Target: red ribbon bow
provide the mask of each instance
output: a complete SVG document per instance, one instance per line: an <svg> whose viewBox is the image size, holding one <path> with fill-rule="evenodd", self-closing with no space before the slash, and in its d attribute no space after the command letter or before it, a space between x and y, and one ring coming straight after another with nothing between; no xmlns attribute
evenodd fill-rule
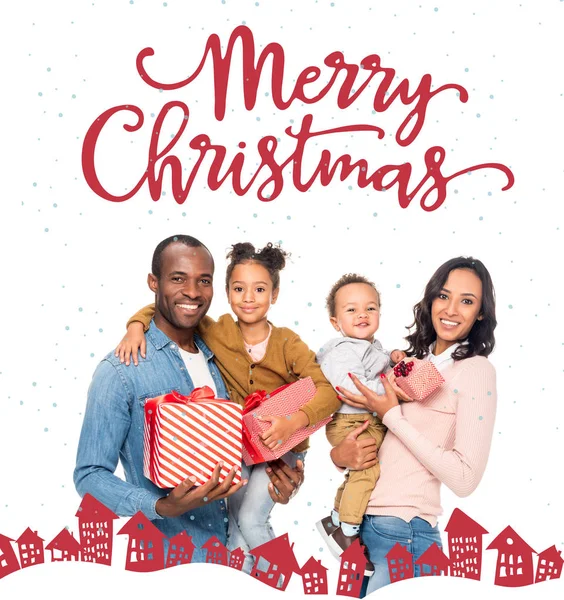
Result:
<svg viewBox="0 0 564 600"><path fill-rule="evenodd" d="M258 390L249 395L245 399L245 403L243 411L243 414L247 414L259 406L269 395L263 390Z"/></svg>
<svg viewBox="0 0 564 600"><path fill-rule="evenodd" d="M242 423L242 439L243 445L251 457L259 462L264 462L263 456L259 449L251 442L251 435L244 421ZM262 402L271 396L263 390L258 390L249 395L245 399L245 403L242 415L247 414L259 407Z"/></svg>

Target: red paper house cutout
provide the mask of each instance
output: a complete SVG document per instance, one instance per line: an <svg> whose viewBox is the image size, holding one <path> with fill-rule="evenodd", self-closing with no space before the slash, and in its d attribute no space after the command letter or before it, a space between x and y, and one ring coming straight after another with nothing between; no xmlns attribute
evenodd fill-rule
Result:
<svg viewBox="0 0 564 600"><path fill-rule="evenodd" d="M0 535L0 579L10 574L15 571L21 569L15 552L11 543L15 541L10 538L1 534Z"/></svg>
<svg viewBox="0 0 564 600"><path fill-rule="evenodd" d="M72 534L68 529L64 528L46 547L46 550L51 550L51 562L68 561L78 561L80 553L80 543L74 538Z"/></svg>
<svg viewBox="0 0 564 600"><path fill-rule="evenodd" d="M81 553L81 561L88 562L95 562L100 564L111 565L112 548L113 538L113 520L119 517L93 496L89 494L85 494L75 516L79 519L79 530Z"/></svg>
<svg viewBox="0 0 564 600"><path fill-rule="evenodd" d="M216 536L210 537L201 548L206 550L206 563L217 564L225 566L228 566L229 562L228 557L228 551L224 544L222 544Z"/></svg>
<svg viewBox="0 0 564 600"><path fill-rule="evenodd" d="M251 550L250 554L255 557L255 562L251 572L251 576L274 588L285 590L293 573L300 573L300 569L295 557L293 550L293 543L291 546L286 533Z"/></svg>
<svg viewBox="0 0 564 600"><path fill-rule="evenodd" d="M451 564L450 560L439 547L435 541L415 562L415 564L420 565L420 570L421 576L433 576L448 575L448 570Z"/></svg>
<svg viewBox="0 0 564 600"><path fill-rule="evenodd" d="M451 562L450 576L480 580L482 560L482 535L489 533L484 528L458 508L455 508L445 528L448 533L449 543L449 555Z"/></svg>
<svg viewBox="0 0 564 600"><path fill-rule="evenodd" d="M167 537L139 510L133 517L131 517L118 533L118 535L125 534L129 535L125 569L130 571L143 572L157 571L164 568L164 554L163 541Z"/></svg>
<svg viewBox="0 0 564 600"><path fill-rule="evenodd" d="M363 549L358 539L341 554L341 563L336 594L358 598L359 597L363 581L366 564L366 560Z"/></svg>
<svg viewBox="0 0 564 600"><path fill-rule="evenodd" d="M327 573L327 568L323 566L321 562L317 560L313 556L302 566L301 573L303 584L304 594L328 594Z"/></svg>
<svg viewBox="0 0 564 600"><path fill-rule="evenodd" d="M498 556L496 568L495 585L510 587L518 587L533 584L533 558L532 556L535 552L512 528L508 526L491 542L487 549L498 549Z"/></svg>
<svg viewBox="0 0 564 600"><path fill-rule="evenodd" d="M21 568L24 568L38 564L44 563L43 539L38 536L37 532L34 532L28 527L20 536L17 541L18 544Z"/></svg>
<svg viewBox="0 0 564 600"><path fill-rule="evenodd" d="M245 558L245 553L240 547L230 552L229 567L233 568L237 570L242 570Z"/></svg>
<svg viewBox="0 0 564 600"><path fill-rule="evenodd" d="M413 557L406 547L397 542L386 555L390 580L391 583L402 580L413 578L414 574L413 563Z"/></svg>
<svg viewBox="0 0 564 600"><path fill-rule="evenodd" d="M187 534L185 530L181 532L169 540L169 545L166 563L166 568L190 563L195 549L195 545L192 541L192 537Z"/></svg>
<svg viewBox="0 0 564 600"><path fill-rule="evenodd" d="M562 567L564 560L561 555L561 551L556 549L555 544L539 554L535 582L536 583L551 579L559 579L562 571Z"/></svg>

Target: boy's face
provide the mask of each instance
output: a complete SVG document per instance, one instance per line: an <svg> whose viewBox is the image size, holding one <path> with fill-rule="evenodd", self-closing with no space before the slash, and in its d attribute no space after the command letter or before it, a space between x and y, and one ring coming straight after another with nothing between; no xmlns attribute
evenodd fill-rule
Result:
<svg viewBox="0 0 564 600"><path fill-rule="evenodd" d="M334 328L349 337L365 340L372 342L375 333L379 326L379 299L378 294L372 286L364 283L351 283L340 288L337 292L335 298L335 315L330 320Z"/></svg>

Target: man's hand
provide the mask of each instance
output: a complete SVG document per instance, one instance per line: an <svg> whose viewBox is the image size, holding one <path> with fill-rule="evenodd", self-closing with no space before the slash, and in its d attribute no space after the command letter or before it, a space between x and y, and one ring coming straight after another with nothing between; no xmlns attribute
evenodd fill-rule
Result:
<svg viewBox="0 0 564 600"><path fill-rule="evenodd" d="M163 517L178 517L186 512L202 506L207 503L229 497L238 491L242 486L246 485L247 481L246 479L235 485L231 485L237 469L233 467L228 475L220 485L219 480L219 474L223 463L218 463L215 468L209 481L194 489L195 478L191 477L184 480L169 493L167 497L160 498L157 502L155 507L158 514Z"/></svg>
<svg viewBox="0 0 564 600"><path fill-rule="evenodd" d="M278 460L269 462L266 471L271 481L268 486L268 490L271 497L274 502L282 504L287 504L292 497L296 494L304 480L304 467L302 459L297 461L295 469L292 468L281 459L276 459Z"/></svg>
<svg viewBox="0 0 564 600"><path fill-rule="evenodd" d="M368 427L370 421L367 421L352 431L336 446L331 451L331 459L336 466L353 470L363 470L374 466L377 462L377 446L376 441L372 438L365 438L358 440L358 436Z"/></svg>

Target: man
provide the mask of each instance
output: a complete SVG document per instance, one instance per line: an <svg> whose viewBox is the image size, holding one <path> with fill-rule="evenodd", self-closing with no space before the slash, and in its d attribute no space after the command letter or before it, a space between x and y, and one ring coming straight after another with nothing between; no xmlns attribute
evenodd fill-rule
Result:
<svg viewBox="0 0 564 600"><path fill-rule="evenodd" d="M209 482L196 488L189 477L168 493L143 476L143 441L144 407L146 400L175 390L187 396L195 387L210 386L218 397L227 397L227 391L209 349L195 332L198 324L208 311L213 295L214 262L209 250L192 236L177 235L164 240L155 248L148 284L156 298L156 312L147 335L146 358L136 366L123 364L112 354L107 355L97 368L88 392L88 400L78 450L74 479L76 488L81 496L89 492L119 516L131 516L140 510L169 538L186 529L197 548L193 558L194 562L203 561L206 555L200 547L214 534L222 543L226 543L228 517L225 499L240 489L246 482L232 485L235 470L220 484L218 464ZM268 490L275 501L286 503L302 481L302 473L279 463L273 463L270 475L274 486ZM125 472L125 482L114 474L119 459ZM187 353L191 359L189 371L182 355Z"/></svg>

